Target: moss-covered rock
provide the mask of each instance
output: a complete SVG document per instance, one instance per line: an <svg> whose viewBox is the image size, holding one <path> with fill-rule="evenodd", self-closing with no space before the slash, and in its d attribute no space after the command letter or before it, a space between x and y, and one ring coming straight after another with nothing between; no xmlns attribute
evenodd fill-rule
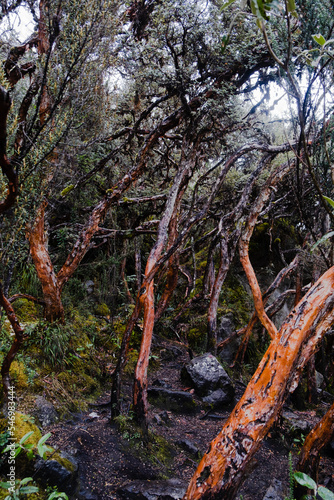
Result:
<svg viewBox="0 0 334 500"><path fill-rule="evenodd" d="M10 370L10 374L12 379L15 384L16 389L26 389L28 386L28 377L26 371L25 365L21 362L17 360L14 360L11 365Z"/></svg>

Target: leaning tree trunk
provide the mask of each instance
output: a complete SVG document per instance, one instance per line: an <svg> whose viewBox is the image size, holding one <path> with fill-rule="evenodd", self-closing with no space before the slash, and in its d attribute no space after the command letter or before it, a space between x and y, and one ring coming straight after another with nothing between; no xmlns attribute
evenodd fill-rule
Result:
<svg viewBox="0 0 334 500"><path fill-rule="evenodd" d="M334 402L325 415L311 431L306 438L301 451L296 469L309 475L318 481L318 467L320 459L320 451L330 440L334 432Z"/></svg>
<svg viewBox="0 0 334 500"><path fill-rule="evenodd" d="M145 271L145 278L147 279L155 267L160 257L169 237L174 241L176 233L176 224L177 214L182 198L190 177L198 159L197 142L195 142L189 146L187 138L183 144L181 162L179 169L175 177L167 199L163 216L159 224L157 239L149 255ZM145 290L144 301L144 322L141 346L135 371L135 375L133 397L133 406L136 419L144 431L144 439L147 439L147 374L154 323L154 284L152 278L148 283Z"/></svg>
<svg viewBox="0 0 334 500"><path fill-rule="evenodd" d="M314 352L321 339L334 321L334 267L331 267L309 291L290 314L278 333L272 341L259 366L247 387L243 396L231 414L220 433L212 442L207 453L203 457L188 487L183 500L210 499L232 500L242 480L245 468L258 449L281 409L287 393L295 388L304 365Z"/></svg>
<svg viewBox="0 0 334 500"><path fill-rule="evenodd" d="M24 340L24 331L20 324L14 311L10 303L3 293L2 287L0 287L0 304L4 309L8 319L10 322L14 332L15 336L14 340L11 347L9 351L2 362L1 373L3 385L3 388L5 399L8 397L9 389L11 384L10 379L9 373L11 364L22 345Z"/></svg>

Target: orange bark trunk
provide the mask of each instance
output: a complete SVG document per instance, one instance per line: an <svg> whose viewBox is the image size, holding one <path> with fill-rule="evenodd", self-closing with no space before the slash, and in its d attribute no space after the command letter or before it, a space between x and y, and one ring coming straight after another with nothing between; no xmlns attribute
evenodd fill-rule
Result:
<svg viewBox="0 0 334 500"><path fill-rule="evenodd" d="M188 487L184 500L208 499L224 498L228 500L233 498L241 481L246 466L260 446L263 439L274 422L283 404L287 391L295 388L304 365L314 352L320 340L334 321L334 267L331 267L310 290L291 313L271 343L259 366L247 387L243 396L231 414L220 433L212 442L207 453L203 457Z"/></svg>
<svg viewBox="0 0 334 500"><path fill-rule="evenodd" d="M46 245L44 225L44 218L47 202L43 202L38 212L34 226L27 229L27 235L30 246L30 251L41 286L42 286L43 298L45 305L45 316L47 320L51 322L59 320L63 323L64 321L64 311L61 299L61 292Z"/></svg>
<svg viewBox="0 0 334 500"><path fill-rule="evenodd" d="M317 481L318 479L318 467L320 459L320 451L330 440L334 432L334 402L325 415L311 431L307 436L301 451L296 469L304 472L312 477Z"/></svg>

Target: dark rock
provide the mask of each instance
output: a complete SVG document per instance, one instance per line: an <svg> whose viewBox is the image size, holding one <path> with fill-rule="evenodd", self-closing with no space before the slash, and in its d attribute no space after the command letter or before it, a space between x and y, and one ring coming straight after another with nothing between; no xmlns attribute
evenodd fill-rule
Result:
<svg viewBox="0 0 334 500"><path fill-rule="evenodd" d="M36 471L34 477L43 485L57 486L59 491L63 491L68 494L73 494L77 487L77 476L78 466L75 459L62 451L61 457L70 462L71 470L63 466L56 460L47 460L37 459L34 466Z"/></svg>
<svg viewBox="0 0 334 500"><path fill-rule="evenodd" d="M118 489L117 493L119 494L122 499L129 500L179 500L183 497L187 488L187 483L178 479L170 479L172 480L158 481L134 481Z"/></svg>
<svg viewBox="0 0 334 500"><path fill-rule="evenodd" d="M311 431L314 425L314 420L307 420L302 418L302 412L293 412L289 410L285 410L282 415L284 424L287 428L288 432L291 436L302 434L306 435Z"/></svg>
<svg viewBox="0 0 334 500"><path fill-rule="evenodd" d="M198 395L202 397L208 397L215 391L220 389L223 391L219 394L223 396L224 404L226 404L232 400L234 395L234 387L228 375L215 357L209 352L191 360L181 371L181 378L184 383L193 387ZM214 397L215 403L217 401L218 392Z"/></svg>
<svg viewBox="0 0 334 500"><path fill-rule="evenodd" d="M167 424L171 424L169 423L171 422L168 414L167 411L165 411L159 414L160 418Z"/></svg>
<svg viewBox="0 0 334 500"><path fill-rule="evenodd" d="M153 381L152 385L158 387L162 387L168 389L172 388L171 387L171 385L166 382L167 381L157 379Z"/></svg>
<svg viewBox="0 0 334 500"><path fill-rule="evenodd" d="M190 454L197 458L201 457L200 456L200 452L196 445L195 445L190 441L187 439L176 440L176 444L185 451Z"/></svg>
<svg viewBox="0 0 334 500"><path fill-rule="evenodd" d="M94 293L95 285L94 281L90 280L89 280L84 283L84 287L88 295L90 295Z"/></svg>
<svg viewBox="0 0 334 500"><path fill-rule="evenodd" d="M231 398L229 394L228 394L222 389L220 388L216 390L209 393L208 396L202 397L203 401L213 409L219 409L226 406L227 405L231 402Z"/></svg>
<svg viewBox="0 0 334 500"><path fill-rule="evenodd" d="M285 492L281 481L274 479L273 481L267 490L264 497L263 496L263 500L284 500L286 497L286 492Z"/></svg>
<svg viewBox="0 0 334 500"><path fill-rule="evenodd" d="M153 422L161 426L162 424L163 426L163 422L159 415L155 414L153 417Z"/></svg>
<svg viewBox="0 0 334 500"><path fill-rule="evenodd" d="M59 420L58 415L54 407L51 402L47 401L43 396L37 396L35 400L35 407L32 413L34 417L38 419L39 422L42 427L46 427L53 424Z"/></svg>
<svg viewBox="0 0 334 500"><path fill-rule="evenodd" d="M196 413L196 404L191 394L187 392L181 391L175 391L159 387L152 387L148 389L148 398L151 403L161 408L180 413Z"/></svg>
<svg viewBox="0 0 334 500"><path fill-rule="evenodd" d="M235 331L235 328L233 320L233 315L231 314L222 317L218 328L217 335L217 342L218 344L223 341L232 336ZM223 362L230 364L233 362L235 355L240 343L240 338L235 337L225 345L223 349L220 350L219 355L219 359Z"/></svg>
<svg viewBox="0 0 334 500"><path fill-rule="evenodd" d="M81 485L75 494L75 500L98 500L100 499L87 488L85 486Z"/></svg>

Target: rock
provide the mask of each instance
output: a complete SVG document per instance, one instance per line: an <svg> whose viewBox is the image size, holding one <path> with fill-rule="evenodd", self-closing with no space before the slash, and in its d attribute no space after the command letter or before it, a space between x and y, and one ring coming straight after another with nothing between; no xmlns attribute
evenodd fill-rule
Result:
<svg viewBox="0 0 334 500"><path fill-rule="evenodd" d="M118 489L117 492L122 499L129 500L135 499L138 500L178 500L183 497L187 488L187 483L178 479L169 479L171 480L157 481L134 481Z"/></svg>
<svg viewBox="0 0 334 500"><path fill-rule="evenodd" d="M47 401L43 396L37 396L35 400L35 407L32 413L35 418L37 418L40 424L43 428L55 423L59 420L57 412L51 402Z"/></svg>
<svg viewBox="0 0 334 500"><path fill-rule="evenodd" d="M316 385L317 389L321 389L322 386L324 382L324 377L320 372L316 371L315 373L316 377Z"/></svg>
<svg viewBox="0 0 334 500"><path fill-rule="evenodd" d="M89 280L84 283L84 287L88 295L90 295L94 293L95 285L94 281L90 280Z"/></svg>
<svg viewBox="0 0 334 500"><path fill-rule="evenodd" d="M180 439L182 440L177 440L176 443L178 446L188 453L192 455L196 458L199 458L200 456L200 452L196 445L193 444L190 440L186 439Z"/></svg>
<svg viewBox="0 0 334 500"><path fill-rule="evenodd" d="M315 424L313 420L310 421L302 418L302 412L295 413L289 410L285 410L282 414L283 419L288 426L288 430L291 435L299 434L303 434L305 435L309 433Z"/></svg>
<svg viewBox="0 0 334 500"><path fill-rule="evenodd" d="M34 477L43 485L57 486L58 490L66 493L70 495L74 493L77 487L77 474L78 468L77 461L67 453L61 452L60 456L68 462L70 466L69 468L62 465L55 459L47 460L37 459L34 466L36 471Z"/></svg>
<svg viewBox="0 0 334 500"><path fill-rule="evenodd" d="M234 394L234 388L231 380L226 372L215 357L209 352L191 360L187 365L182 368L181 374L181 378L184 383L193 387L198 395L203 398L208 397L214 392L216 392L212 397L215 403L216 404L220 405L226 404L232 401ZM219 395L224 399L218 404L218 398ZM217 392L220 388L220 393Z"/></svg>
<svg viewBox="0 0 334 500"><path fill-rule="evenodd" d="M179 413L196 413L196 404L191 394L187 392L181 391L175 391L168 389L160 387L152 387L148 389L148 396L149 402L161 408Z"/></svg>
<svg viewBox="0 0 334 500"><path fill-rule="evenodd" d="M264 498L263 496L263 500L284 500L286 497L286 492L283 491L283 487L282 482L276 479L274 479L269 487L266 492Z"/></svg>
<svg viewBox="0 0 334 500"><path fill-rule="evenodd" d="M213 409L219 409L226 406L227 405L231 402L231 398L229 394L228 394L222 389L220 388L216 390L209 393L208 396L203 397L203 402L210 406Z"/></svg>
<svg viewBox="0 0 334 500"><path fill-rule="evenodd" d="M233 315L229 314L221 318L220 324L218 328L217 335L217 340L218 344L222 341L232 336L235 331L235 328L233 320ZM235 355L240 343L240 338L236 337L227 344L219 353L219 359L229 364L233 362Z"/></svg>

